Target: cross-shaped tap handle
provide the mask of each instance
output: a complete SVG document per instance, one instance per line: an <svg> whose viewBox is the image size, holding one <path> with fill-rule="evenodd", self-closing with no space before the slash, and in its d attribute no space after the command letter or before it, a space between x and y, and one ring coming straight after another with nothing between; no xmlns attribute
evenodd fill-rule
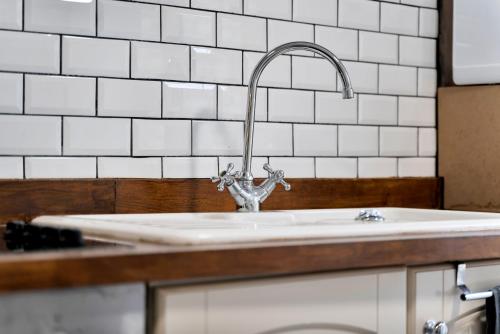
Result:
<svg viewBox="0 0 500 334"><path fill-rule="evenodd" d="M284 171L282 170L273 170L269 164L265 163L262 168L269 173L269 177L275 179L275 183L279 183L284 187L285 191L287 191L291 190L291 185L284 180Z"/></svg>
<svg viewBox="0 0 500 334"><path fill-rule="evenodd" d="M233 168L234 170L234 164L230 162L227 166L226 170L221 171L219 175L220 176L215 176L211 178L212 182L215 183L219 182L217 186L217 190L221 192L225 190L224 189L226 185L230 186L235 180L235 178L239 177L239 172L236 172L238 171L232 173Z"/></svg>

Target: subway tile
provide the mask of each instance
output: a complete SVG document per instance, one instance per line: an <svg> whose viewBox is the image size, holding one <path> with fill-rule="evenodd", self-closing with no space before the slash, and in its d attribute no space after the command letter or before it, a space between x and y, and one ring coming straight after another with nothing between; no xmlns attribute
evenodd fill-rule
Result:
<svg viewBox="0 0 500 334"><path fill-rule="evenodd" d="M5 29L21 30L23 23L23 0L4 0L0 2L0 28Z"/></svg>
<svg viewBox="0 0 500 334"><path fill-rule="evenodd" d="M132 78L151 79L180 80L189 81L189 60L189 46L159 43L131 41L131 74Z"/></svg>
<svg viewBox="0 0 500 334"><path fill-rule="evenodd" d="M338 25L341 27L357 28L367 30L372 30L379 31L379 2L367 0L338 0L338 14L339 18Z"/></svg>
<svg viewBox="0 0 500 334"><path fill-rule="evenodd" d="M293 20L296 21L306 22L318 24L333 25L337 25L337 0L318 0L314 1L306 0L293 0Z"/></svg>
<svg viewBox="0 0 500 334"><path fill-rule="evenodd" d="M389 34L360 31L359 34L359 57L360 61L365 61L387 63L398 63L398 36Z"/></svg>
<svg viewBox="0 0 500 334"><path fill-rule="evenodd" d="M168 155L179 156L186 156L191 154L191 121L187 120L147 120L135 119L133 122L133 156L164 156Z"/></svg>
<svg viewBox="0 0 500 334"><path fill-rule="evenodd" d="M418 95L420 96L435 97L437 89L437 69L418 68Z"/></svg>
<svg viewBox="0 0 500 334"><path fill-rule="evenodd" d="M304 124L294 124L294 155L299 156L333 156L337 155L337 126L332 125Z"/></svg>
<svg viewBox="0 0 500 334"><path fill-rule="evenodd" d="M310 24L272 20L268 20L268 46L269 50L286 43L294 41L301 41L314 42L314 26ZM298 51L297 54L311 55L311 52Z"/></svg>
<svg viewBox="0 0 500 334"><path fill-rule="evenodd" d="M244 0L244 13L248 15L262 16L265 17L283 19L289 20L292 19L292 0L275 0L271 1L267 0Z"/></svg>
<svg viewBox="0 0 500 334"><path fill-rule="evenodd" d="M434 177L436 174L436 164L434 158L400 158L398 165L398 177Z"/></svg>
<svg viewBox="0 0 500 334"><path fill-rule="evenodd" d="M351 29L346 29L321 26L315 26L315 42L327 48L339 58L349 60L358 60L358 31Z"/></svg>
<svg viewBox="0 0 500 334"><path fill-rule="evenodd" d="M98 7L98 36L133 39L160 41L160 6L151 4L135 3L111 0L99 0Z"/></svg>
<svg viewBox="0 0 500 334"><path fill-rule="evenodd" d="M261 18L249 17L238 15L234 15L222 13L217 13L217 46L220 47L233 48L260 51L266 51L267 47L266 42L267 41L266 34L267 33L266 20Z"/></svg>
<svg viewBox="0 0 500 334"><path fill-rule="evenodd" d="M216 85L210 84L184 83L174 82L163 82L163 118L193 118L197 119L201 118L210 119L215 119L217 114L217 89Z"/></svg>
<svg viewBox="0 0 500 334"><path fill-rule="evenodd" d="M355 99L343 99L342 94L340 93L320 92L316 92L315 96L316 118L316 123L327 123L350 124L357 124L357 115L358 95L355 95Z"/></svg>
<svg viewBox="0 0 500 334"><path fill-rule="evenodd" d="M78 37L64 36L62 43L63 47L62 54L63 59L62 66L62 70L63 74L87 75L92 76L129 77L129 53L130 41Z"/></svg>
<svg viewBox="0 0 500 334"><path fill-rule="evenodd" d="M27 157L25 161L25 173L27 179L36 178L96 178L96 158L90 157L81 157L77 158L73 157Z"/></svg>
<svg viewBox="0 0 500 334"><path fill-rule="evenodd" d="M397 127L380 127L380 156L417 156L417 136L417 128Z"/></svg>
<svg viewBox="0 0 500 334"><path fill-rule="evenodd" d="M418 35L419 17L419 11L417 7L406 6L397 4L381 3L381 31L392 33L410 35Z"/></svg>
<svg viewBox="0 0 500 334"><path fill-rule="evenodd" d="M398 114L398 106L397 97L393 96L373 95L366 95L362 94L358 96L359 100L359 124L384 125L388 125L397 124Z"/></svg>
<svg viewBox="0 0 500 334"><path fill-rule="evenodd" d="M419 128L418 156L436 156L437 150L437 130L434 128Z"/></svg>
<svg viewBox="0 0 500 334"><path fill-rule="evenodd" d="M243 9L242 0L215 0L217 1L211 0L191 0L191 7L196 8L214 10L218 11L227 12L237 13L241 14Z"/></svg>
<svg viewBox="0 0 500 334"><path fill-rule="evenodd" d="M406 97L399 97L399 125L420 126L435 126L436 122L436 101L434 98Z"/></svg>
<svg viewBox="0 0 500 334"><path fill-rule="evenodd" d="M162 162L161 158L141 158L119 157L98 157L98 174L99 178L162 178Z"/></svg>
<svg viewBox="0 0 500 334"><path fill-rule="evenodd" d="M32 114L63 115L74 115L93 116L96 112L96 78L87 78L63 76L50 76L26 75L25 80L25 114Z"/></svg>
<svg viewBox="0 0 500 334"><path fill-rule="evenodd" d="M338 151L339 156L374 156L378 155L379 140L378 136L379 132L378 127L372 126L351 126L343 125L338 128L339 153Z"/></svg>
<svg viewBox="0 0 500 334"><path fill-rule="evenodd" d="M429 7L433 8L437 8L437 0L401 0L401 3L416 6Z"/></svg>
<svg viewBox="0 0 500 334"><path fill-rule="evenodd" d="M335 91L337 87L336 84L337 76L335 68L327 60L319 58L303 57L292 57L292 87L294 88L311 89Z"/></svg>
<svg viewBox="0 0 500 334"><path fill-rule="evenodd" d="M24 177L23 166L23 157L0 157L0 179L21 179Z"/></svg>
<svg viewBox="0 0 500 334"><path fill-rule="evenodd" d="M268 157L255 157L255 155L252 159L251 166L253 176L259 178L264 178L268 177L268 172L263 169L263 165L268 162ZM228 163L233 163L235 171L241 171L242 167L242 156L235 156L229 157L219 157L219 173L227 169Z"/></svg>
<svg viewBox="0 0 500 334"><path fill-rule="evenodd" d="M218 85L218 119L223 120L246 120L247 104L248 88L244 86L224 86ZM267 89L263 88L258 88L257 91L255 114L255 119L258 121L267 121Z"/></svg>
<svg viewBox="0 0 500 334"><path fill-rule="evenodd" d="M145 2L157 4L167 5L178 6L189 7L190 5L190 0L133 0L131 1Z"/></svg>
<svg viewBox="0 0 500 334"><path fill-rule="evenodd" d="M285 174L285 180L292 178L315 178L314 158L292 157L269 157L271 167L276 170L279 169L283 170ZM293 182L289 182L292 186L293 189Z"/></svg>
<svg viewBox="0 0 500 334"><path fill-rule="evenodd" d="M98 116L132 117L161 118L161 83L153 81L130 80L116 79L112 79L98 78Z"/></svg>
<svg viewBox="0 0 500 334"><path fill-rule="evenodd" d="M23 75L14 73L0 73L0 113L12 113L21 114L23 111Z"/></svg>
<svg viewBox="0 0 500 334"><path fill-rule="evenodd" d="M130 145L131 122L129 119L82 117L65 117L63 123L64 128L63 137L63 155L131 155Z"/></svg>
<svg viewBox="0 0 500 334"><path fill-rule="evenodd" d="M61 117L39 116L13 115L0 115L0 154L11 155L59 155L61 152Z"/></svg>
<svg viewBox="0 0 500 334"><path fill-rule="evenodd" d="M236 84L241 84L242 80L242 55L241 51L199 47L192 47L191 56L191 80L196 81L221 83Z"/></svg>
<svg viewBox="0 0 500 334"><path fill-rule="evenodd" d="M285 90L279 89L269 89L268 93L269 105L269 121L301 122L314 122L314 93L311 91Z"/></svg>
<svg viewBox="0 0 500 334"><path fill-rule="evenodd" d="M316 178L357 178L357 158L322 158L318 157L320 158L316 158Z"/></svg>
<svg viewBox="0 0 500 334"><path fill-rule="evenodd" d="M0 44L2 47L2 52L0 52L0 70L13 71L18 71L42 73L59 73L60 65L59 49L60 45L59 36L55 35L8 31L0 31Z"/></svg>
<svg viewBox="0 0 500 334"><path fill-rule="evenodd" d="M358 176L361 178L373 178L396 177L397 175L397 158L359 158L358 163Z"/></svg>
<svg viewBox="0 0 500 334"><path fill-rule="evenodd" d="M292 142L293 138L292 131L292 124L272 123L255 123L254 134L253 154L263 156L267 156L271 155L278 156L289 156L293 155L293 146Z"/></svg>
<svg viewBox="0 0 500 334"><path fill-rule="evenodd" d="M276 87L284 87L288 88L291 87L291 57L286 55L284 56L280 56L274 59L266 68L262 74L259 81L259 86ZM265 54L264 53L248 52L244 52L243 57L243 66L244 84L247 85L255 67Z"/></svg>
<svg viewBox="0 0 500 334"><path fill-rule="evenodd" d="M25 22L25 29L31 31L60 33L80 35L95 35L96 31L96 0L84 1L86 2L43 0L24 0Z"/></svg>
<svg viewBox="0 0 500 334"><path fill-rule="evenodd" d="M167 157L163 159L163 178L209 178L217 175L218 165L217 157Z"/></svg>
<svg viewBox="0 0 500 334"><path fill-rule="evenodd" d="M345 66L349 75L353 89L357 93L377 93L378 87L378 64L344 61L343 63ZM343 85L339 75L338 78L338 89L341 90Z"/></svg>
<svg viewBox="0 0 500 334"><path fill-rule="evenodd" d="M400 36L400 46L399 59L401 65L411 65L415 66L436 67L436 40L433 39L403 36Z"/></svg>
<svg viewBox="0 0 500 334"><path fill-rule="evenodd" d="M388 65L379 65L379 93L384 94L416 95L417 89L417 69L413 67L396 66Z"/></svg>
<svg viewBox="0 0 500 334"><path fill-rule="evenodd" d="M169 42L198 45L215 46L216 36L216 22L215 13L211 12L173 7L162 7L162 42Z"/></svg>
<svg viewBox="0 0 500 334"><path fill-rule="evenodd" d="M438 34L439 26L438 27L439 14L437 10L421 8L420 10L419 23L419 35L424 37L437 38Z"/></svg>
<svg viewBox="0 0 500 334"><path fill-rule="evenodd" d="M193 133L193 155L235 155L242 154L243 148L243 122L204 121L193 121L192 129Z"/></svg>

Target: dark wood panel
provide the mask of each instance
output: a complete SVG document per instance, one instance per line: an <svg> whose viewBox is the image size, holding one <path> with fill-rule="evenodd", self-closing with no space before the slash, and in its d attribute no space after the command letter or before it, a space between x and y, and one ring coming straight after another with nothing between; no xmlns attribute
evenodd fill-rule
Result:
<svg viewBox="0 0 500 334"><path fill-rule="evenodd" d="M443 0L439 2L439 29L438 52L438 62L439 86L454 86L452 71L453 57L453 0Z"/></svg>

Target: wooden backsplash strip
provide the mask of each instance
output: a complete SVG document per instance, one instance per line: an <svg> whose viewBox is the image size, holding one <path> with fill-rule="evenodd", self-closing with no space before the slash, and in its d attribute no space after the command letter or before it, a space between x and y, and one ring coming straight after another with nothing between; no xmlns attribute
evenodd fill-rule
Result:
<svg viewBox="0 0 500 334"><path fill-rule="evenodd" d="M232 211L236 208L233 200L227 192L219 193L209 180L195 179L173 179L159 180L143 179L133 180L118 179L108 180L0 180L0 222L12 219L29 219L44 214L134 213L153 212L192 212L215 211ZM263 205L263 209L292 209L392 206L428 208L439 208L441 204L441 190L442 180L438 178L390 178L386 179L290 179L293 189L289 193L278 188Z"/></svg>
<svg viewBox="0 0 500 334"><path fill-rule="evenodd" d="M453 1L444 0L438 2L439 8L439 29L438 52L439 86L454 86L453 77L453 5Z"/></svg>

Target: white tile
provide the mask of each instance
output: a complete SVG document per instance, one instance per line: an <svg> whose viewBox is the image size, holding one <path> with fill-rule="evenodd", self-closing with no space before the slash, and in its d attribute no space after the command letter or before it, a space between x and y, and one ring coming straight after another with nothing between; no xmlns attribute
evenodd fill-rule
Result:
<svg viewBox="0 0 500 334"><path fill-rule="evenodd" d="M139 158L117 157L98 157L98 174L99 178L162 178L162 163L161 158Z"/></svg>
<svg viewBox="0 0 500 334"><path fill-rule="evenodd" d="M199 45L215 46L216 36L216 22L215 13L212 12L172 7L162 7L162 42L169 42Z"/></svg>
<svg viewBox="0 0 500 334"><path fill-rule="evenodd" d="M46 73L59 73L60 64L59 49L60 44L58 35L5 31L0 31L0 44L2 47L2 52L0 52L0 70L29 72Z"/></svg>
<svg viewBox="0 0 500 334"><path fill-rule="evenodd" d="M361 178L374 178L393 177L397 176L397 158L359 158L358 165L358 176Z"/></svg>
<svg viewBox="0 0 500 334"><path fill-rule="evenodd" d="M268 46L269 50L270 50L282 44L294 41L301 41L314 42L314 26L311 24L306 24L291 22L272 20L268 20ZM306 52L300 52L298 53L310 55L312 53Z"/></svg>
<svg viewBox="0 0 500 334"><path fill-rule="evenodd" d="M314 158L307 158L285 157L270 157L270 162L271 167L275 170L280 169L284 171L285 175L285 180L288 178L311 178L315 177ZM292 188L293 190L293 182L291 182Z"/></svg>
<svg viewBox="0 0 500 334"><path fill-rule="evenodd" d="M419 15L419 11L417 7L406 6L397 4L381 3L381 31L386 32L409 35L418 35Z"/></svg>
<svg viewBox="0 0 500 334"><path fill-rule="evenodd" d="M13 155L59 155L61 152L61 117L13 115L0 115L0 154Z"/></svg>
<svg viewBox="0 0 500 334"><path fill-rule="evenodd" d="M406 4L425 7L437 8L437 0L401 0L401 3Z"/></svg>
<svg viewBox="0 0 500 334"><path fill-rule="evenodd" d="M378 135L378 128L373 126L347 126L343 125L338 128L339 136L338 134L339 156L374 156L378 155L379 140Z"/></svg>
<svg viewBox="0 0 500 334"><path fill-rule="evenodd" d="M379 93L386 94L416 95L417 89L417 68L399 66L385 65L379 65Z"/></svg>
<svg viewBox="0 0 500 334"><path fill-rule="evenodd" d="M339 4L338 5L339 26L344 27L357 28L367 30L379 30L379 4L377 1L361 0L338 0Z"/></svg>
<svg viewBox="0 0 500 334"><path fill-rule="evenodd" d="M274 87L291 87L291 57L285 55L274 59L265 69L260 78L259 82L259 86ZM253 52L244 52L243 57L244 84L248 85L249 80L257 64L265 54Z"/></svg>
<svg viewBox="0 0 500 334"><path fill-rule="evenodd" d="M266 51L267 47L266 42L266 32L267 34L266 20L261 18L248 17L237 15L218 13L217 16L217 46L222 47L261 51Z"/></svg>
<svg viewBox="0 0 500 334"><path fill-rule="evenodd" d="M337 126L332 125L302 124L294 124L294 155L299 156L333 156L337 155Z"/></svg>
<svg viewBox="0 0 500 334"><path fill-rule="evenodd" d="M419 27L419 35L425 37L438 38L438 33L439 25L438 27L439 14L437 10L421 8L420 10Z"/></svg>
<svg viewBox="0 0 500 334"><path fill-rule="evenodd" d="M163 178L209 178L217 175L218 163L216 157L188 157L184 158L176 157L163 158Z"/></svg>
<svg viewBox="0 0 500 334"><path fill-rule="evenodd" d="M98 9L98 36L133 39L160 41L160 6L147 4L129 3L121 1L107 0L99 0Z"/></svg>
<svg viewBox="0 0 500 334"><path fill-rule="evenodd" d="M320 92L316 92L316 100L315 104L316 110L316 123L328 123L351 124L357 123L357 115L358 95L356 95L354 99L343 99L342 94L340 93Z"/></svg>
<svg viewBox="0 0 500 334"><path fill-rule="evenodd" d="M19 113L19 114L23 112L23 74L7 73L0 73L0 113Z"/></svg>
<svg viewBox="0 0 500 334"><path fill-rule="evenodd" d="M265 178L268 176L268 172L263 169L263 165L268 162L268 157L256 157L254 156L251 163L252 175L257 178ZM240 156L232 157L219 157L219 173L227 169L228 163L233 163L235 171L241 171L242 167L242 157Z"/></svg>
<svg viewBox="0 0 500 334"><path fill-rule="evenodd" d="M26 75L25 80L25 88L26 92L25 103L25 114L32 114L63 115L80 115L93 116L96 112L96 78L86 78L63 76L48 76Z"/></svg>
<svg viewBox="0 0 500 334"><path fill-rule="evenodd" d="M316 158L316 178L357 178L357 158Z"/></svg>
<svg viewBox="0 0 500 334"><path fill-rule="evenodd" d="M63 151L64 155L128 155L131 153L130 148L130 142L131 122L129 119L70 117L65 117L63 124L64 128L63 135Z"/></svg>
<svg viewBox="0 0 500 334"><path fill-rule="evenodd" d="M24 0L25 22L25 29L30 31L47 32L61 33L81 35L95 35L96 29L96 4L97 0L84 1L74 2L76 1L33 0Z"/></svg>
<svg viewBox="0 0 500 334"><path fill-rule="evenodd" d="M145 120L135 119L133 122L133 156L163 156L167 155L180 156L191 155L191 121L185 120Z"/></svg>
<svg viewBox="0 0 500 334"><path fill-rule="evenodd" d="M380 156L417 156L417 128L397 127L380 127Z"/></svg>
<svg viewBox="0 0 500 334"><path fill-rule="evenodd" d="M293 155L292 132L292 124L270 123L255 123L254 134L254 139L253 154L263 156L267 156L271 155L278 156L289 156Z"/></svg>
<svg viewBox="0 0 500 334"><path fill-rule="evenodd" d="M406 36L400 36L400 48L399 57L401 65L409 65L431 67L436 67L436 40L427 38L410 37Z"/></svg>
<svg viewBox="0 0 500 334"><path fill-rule="evenodd" d="M399 125L422 126L435 126L436 122L436 102L434 98L429 98L399 97Z"/></svg>
<svg viewBox="0 0 500 334"><path fill-rule="evenodd" d="M418 156L436 156L437 148L437 132L435 128L419 128Z"/></svg>
<svg viewBox="0 0 500 334"><path fill-rule="evenodd" d="M189 81L189 46L169 44L131 41L131 76L134 78L155 79L180 80Z"/></svg>
<svg viewBox="0 0 500 334"><path fill-rule="evenodd" d="M424 68L418 68L418 95L421 96L433 97L436 96L437 88L437 70Z"/></svg>
<svg viewBox="0 0 500 334"><path fill-rule="evenodd" d="M130 117L161 118L161 83L154 81L128 80L116 79L108 79L98 78L98 116L105 116Z"/></svg>
<svg viewBox="0 0 500 334"><path fill-rule="evenodd" d="M397 124L398 112L398 108L397 97L393 96L373 95L365 95L363 94L358 96L359 100L359 124L386 125Z"/></svg>
<svg viewBox="0 0 500 334"><path fill-rule="evenodd" d="M166 5L181 6L185 7L189 7L190 0L133 0L131 1L145 2L159 4Z"/></svg>
<svg viewBox="0 0 500 334"><path fill-rule="evenodd" d="M23 157L0 157L0 179L23 179Z"/></svg>
<svg viewBox="0 0 500 334"><path fill-rule="evenodd" d="M336 91L336 86L337 74L335 68L326 60L321 58L303 57L292 57L292 88L312 89Z"/></svg>
<svg viewBox="0 0 500 334"><path fill-rule="evenodd" d="M218 85L218 119L225 120L246 120L248 88L244 86L224 86ZM262 88L258 88L257 93L257 100L255 112L255 119L258 121L267 121L267 89Z"/></svg>
<svg viewBox="0 0 500 334"><path fill-rule="evenodd" d="M434 177L436 174L436 164L434 158L400 158L398 166L398 177Z"/></svg>
<svg viewBox="0 0 500 334"><path fill-rule="evenodd" d="M269 120L272 121L304 122L314 122L314 93L311 91L285 90L279 89L269 89L268 93L269 105Z"/></svg>
<svg viewBox="0 0 500 334"><path fill-rule="evenodd" d="M306 22L318 24L333 25L337 25L337 0L317 0L313 1L309 0L293 0L293 20L296 21Z"/></svg>
<svg viewBox="0 0 500 334"><path fill-rule="evenodd" d="M398 36L389 34L360 31L359 34L359 58L361 61L365 61L387 63L398 63Z"/></svg>
<svg viewBox="0 0 500 334"><path fill-rule="evenodd" d="M183 83L175 82L163 82L163 118L196 118L215 119L217 114L217 86L212 84Z"/></svg>
<svg viewBox="0 0 500 334"><path fill-rule="evenodd" d="M315 42L320 45L324 46L341 59L354 60L358 60L358 31L351 29L346 29L321 26L315 26Z"/></svg>
<svg viewBox="0 0 500 334"><path fill-rule="evenodd" d="M210 82L236 84L241 84L242 80L242 56L241 51L198 47L192 47L191 52L191 79L194 81Z"/></svg>
<svg viewBox="0 0 500 334"><path fill-rule="evenodd" d="M193 121L193 155L237 155L242 153L243 149L243 122L237 122L205 121Z"/></svg>
<svg viewBox="0 0 500 334"><path fill-rule="evenodd" d="M206 9L220 11L225 12L242 13L242 0L191 0L191 7L196 8Z"/></svg>
<svg viewBox="0 0 500 334"><path fill-rule="evenodd" d="M23 0L4 0L0 2L0 28L7 29L22 30L23 14Z"/></svg>
<svg viewBox="0 0 500 334"><path fill-rule="evenodd" d="M353 89L357 93L377 93L378 83L378 68L377 64L369 63L356 62L344 61L343 63L345 66L349 75ZM340 80L340 76L338 76L338 84L337 86L339 90L343 87L342 81Z"/></svg>
<svg viewBox="0 0 500 334"><path fill-rule="evenodd" d="M63 157L27 157L25 161L25 170L26 178L86 178L96 178L96 158L88 157L83 158Z"/></svg>
<svg viewBox="0 0 500 334"><path fill-rule="evenodd" d="M292 17L292 0L275 0L271 1L267 0L244 0L244 14L251 15L260 16L273 18L286 19L290 20Z"/></svg>
<svg viewBox="0 0 500 334"><path fill-rule="evenodd" d="M130 43L127 41L106 39L88 38L65 36L63 38L63 52L62 73L67 74L85 75L96 76L129 77L129 48Z"/></svg>

